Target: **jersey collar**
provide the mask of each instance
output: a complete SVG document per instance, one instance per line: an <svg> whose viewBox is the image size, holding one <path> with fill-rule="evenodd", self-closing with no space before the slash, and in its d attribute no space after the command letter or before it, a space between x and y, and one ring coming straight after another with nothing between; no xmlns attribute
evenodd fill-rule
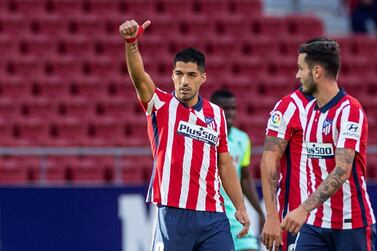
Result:
<svg viewBox="0 0 377 251"><path fill-rule="evenodd" d="M346 95L347 95L343 88L340 88L340 89L336 96L330 100L327 104L320 108L319 108L317 103L316 102L315 109L316 110L320 109L318 110L322 113L328 112L327 111L334 106Z"/></svg>
<svg viewBox="0 0 377 251"><path fill-rule="evenodd" d="M201 110L203 106L203 101L201 96L199 94L198 99L198 101L194 106L190 107L198 112L201 111ZM175 99L176 98L184 107L189 108L189 107L178 99L175 95L175 91L172 92L174 93L172 93Z"/></svg>

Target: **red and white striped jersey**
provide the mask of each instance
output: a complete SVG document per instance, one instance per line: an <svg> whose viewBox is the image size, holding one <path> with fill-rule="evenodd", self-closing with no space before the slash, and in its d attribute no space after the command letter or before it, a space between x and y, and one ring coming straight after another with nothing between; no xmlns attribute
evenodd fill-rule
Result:
<svg viewBox="0 0 377 251"><path fill-rule="evenodd" d="M209 211L224 212L223 199L220 194L220 180L217 166L218 154L228 152L226 120L222 108L200 97L198 103L190 108L181 103L174 95L162 91L156 88L153 97L148 103L142 104L148 118L148 134L150 139L154 160L154 166L148 191L147 201L167 206L203 211Z"/></svg>
<svg viewBox="0 0 377 251"><path fill-rule="evenodd" d="M280 161L280 179L278 193L278 208L280 217L283 218L289 212L296 208L301 204L302 200L307 198L307 185L305 168L307 159L306 150L304 142L304 130L306 123L306 114L305 109L309 103L313 98L310 96L306 96L299 90L296 91L284 97L279 101L277 103L271 112L266 131L266 135L280 138L289 141L286 149Z"/></svg>
<svg viewBox="0 0 377 251"><path fill-rule="evenodd" d="M348 95L341 89L338 94L323 107L319 109L315 101L308 108L308 113L305 137L308 155L307 168L309 194L313 193L327 176L332 172L335 167L335 150L338 148L345 148L355 150L356 154L353 163L353 165L349 179L345 182L339 190L319 207L311 212L308 218L307 223L318 227L336 229L351 229L363 227L373 224L375 220L373 212L367 192L365 179L366 173L366 152L368 132L368 125L366 116L360 103L354 98Z"/></svg>

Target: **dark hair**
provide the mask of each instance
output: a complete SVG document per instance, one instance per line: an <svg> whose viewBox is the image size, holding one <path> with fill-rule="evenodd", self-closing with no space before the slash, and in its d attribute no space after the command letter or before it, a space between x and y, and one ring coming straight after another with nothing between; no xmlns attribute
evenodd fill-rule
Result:
<svg viewBox="0 0 377 251"><path fill-rule="evenodd" d="M315 38L309 40L303 44L300 45L298 52L307 54L305 57L305 61L309 66L310 68L314 67L314 64L319 64L325 68L327 76L331 77L335 79L336 78L340 68L340 51L338 43L336 41L323 37L319 37Z"/></svg>
<svg viewBox="0 0 377 251"><path fill-rule="evenodd" d="M222 89L215 91L211 96L210 101L213 103L217 104L218 100L222 98L235 98L234 94L230 91L226 89Z"/></svg>
<svg viewBox="0 0 377 251"><path fill-rule="evenodd" d="M182 50L177 53L174 59L174 68L178 61L181 61L185 63L195 63L198 65L198 69L202 72L206 71L205 70L205 58L204 54L194 48L187 48Z"/></svg>

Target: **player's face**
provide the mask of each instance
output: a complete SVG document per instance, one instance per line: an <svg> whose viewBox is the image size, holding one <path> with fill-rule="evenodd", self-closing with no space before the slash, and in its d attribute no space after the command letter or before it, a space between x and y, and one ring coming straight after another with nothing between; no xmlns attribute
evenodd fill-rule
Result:
<svg viewBox="0 0 377 251"><path fill-rule="evenodd" d="M201 85L205 82L206 78L206 73L201 72L198 68L198 65L195 63L185 63L178 60L175 65L173 72L172 78L174 82L175 90L175 96L182 102L189 106L193 106L197 103L198 99L199 91Z"/></svg>
<svg viewBox="0 0 377 251"><path fill-rule="evenodd" d="M303 92L303 93L308 95L312 95L317 92L317 85L314 80L312 73L312 71L309 66L305 61L305 57L306 55L305 53L301 53L298 57L298 61L297 63L298 67L298 71L297 72L296 77L300 82L302 86Z"/></svg>
<svg viewBox="0 0 377 251"><path fill-rule="evenodd" d="M234 122L236 114L236 99L234 98L219 98L217 103L223 108L225 115L228 128L231 128L234 124Z"/></svg>

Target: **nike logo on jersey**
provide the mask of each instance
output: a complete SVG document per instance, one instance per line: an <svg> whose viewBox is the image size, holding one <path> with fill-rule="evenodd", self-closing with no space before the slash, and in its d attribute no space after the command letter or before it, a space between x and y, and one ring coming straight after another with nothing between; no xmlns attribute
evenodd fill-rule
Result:
<svg viewBox="0 0 377 251"><path fill-rule="evenodd" d="M178 127L178 134L197 140L213 145L216 145L218 140L218 134L214 131L208 128L197 125L191 124L184 121L180 121Z"/></svg>
<svg viewBox="0 0 377 251"><path fill-rule="evenodd" d="M319 159L326 158L333 158L334 156L334 152L333 145L330 143L323 143L307 142L306 144L308 156L310 158L321 158Z"/></svg>

